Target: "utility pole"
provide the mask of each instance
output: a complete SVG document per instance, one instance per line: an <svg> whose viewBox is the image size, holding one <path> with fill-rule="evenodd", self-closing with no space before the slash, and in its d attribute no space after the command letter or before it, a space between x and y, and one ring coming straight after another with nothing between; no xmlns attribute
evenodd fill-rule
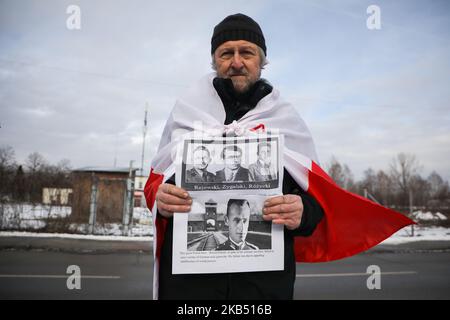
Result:
<svg viewBox="0 0 450 320"><path fill-rule="evenodd" d="M413 196L412 191L413 190L409 189L409 209L410 217L412 217L413 211ZM412 223L411 228L411 235L413 238L414 234L414 226Z"/></svg>
<svg viewBox="0 0 450 320"><path fill-rule="evenodd" d="M129 236L131 232L132 228L132 220L134 205L134 183L135 177L133 167L133 162L135 161L130 161L129 175L125 183L124 203L123 218L122 222L123 224L122 235Z"/></svg>
<svg viewBox="0 0 450 320"><path fill-rule="evenodd" d="M117 141L118 139L117 132L114 139L114 162L113 167L115 168L117 164L117 145L118 141Z"/></svg>
<svg viewBox="0 0 450 320"><path fill-rule="evenodd" d="M96 216L97 210L97 198L98 182L98 178L96 177L94 172L92 172L91 179L91 186L90 205L90 209L89 222L88 233L92 235L95 231Z"/></svg>
<svg viewBox="0 0 450 320"><path fill-rule="evenodd" d="M143 172L144 167L144 163L145 147L145 143L147 128L147 118L148 106L148 102L146 102L145 114L144 118L143 135L142 149L141 160L141 164L140 173L142 177L144 174L144 170Z"/></svg>

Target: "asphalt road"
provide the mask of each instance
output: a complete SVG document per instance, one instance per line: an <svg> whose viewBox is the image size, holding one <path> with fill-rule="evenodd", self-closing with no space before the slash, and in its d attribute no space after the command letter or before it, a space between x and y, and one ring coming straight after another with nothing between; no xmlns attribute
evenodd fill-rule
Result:
<svg viewBox="0 0 450 320"><path fill-rule="evenodd" d="M450 252L441 252L391 253L380 253L362 254L335 262L315 264L297 264L297 275L295 289L295 299L351 299L384 299L450 299ZM366 273L368 267L374 265L379 267L381 273L380 278L379 288L368 289L367 282L373 284L372 278L368 279L370 275Z"/></svg>
<svg viewBox="0 0 450 320"><path fill-rule="evenodd" d="M34 250L0 250L0 299L152 299L152 257L149 251L98 253L100 252L75 253L32 249ZM363 254L335 262L316 264L298 264L295 291L295 299L450 299L450 252L446 250L438 252L409 252L402 253L376 252ZM80 267L81 275L81 289L67 289L67 281L69 276L66 272L68 265L76 265ZM369 265L379 266L381 273L380 289L367 289L367 280L369 276L366 272Z"/></svg>
<svg viewBox="0 0 450 320"><path fill-rule="evenodd" d="M0 251L0 299L152 299L152 256L148 253L69 253L32 250L30 251ZM67 283L69 275L66 271L69 265L79 265L81 276L81 289L68 290ZM77 283L71 279L70 284Z"/></svg>

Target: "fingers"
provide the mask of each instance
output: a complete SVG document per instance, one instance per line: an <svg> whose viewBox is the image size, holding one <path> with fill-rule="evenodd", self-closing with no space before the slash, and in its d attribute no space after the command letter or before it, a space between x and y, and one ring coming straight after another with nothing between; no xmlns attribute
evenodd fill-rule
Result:
<svg viewBox="0 0 450 320"><path fill-rule="evenodd" d="M289 229L293 229L297 228L300 224L303 211L303 204L300 196L296 195L282 195L284 196L279 196L268 199L265 202L263 210L263 219L267 221L271 221L276 224L281 224L285 225Z"/></svg>
<svg viewBox="0 0 450 320"><path fill-rule="evenodd" d="M166 204L173 205L189 205L192 203L192 199L190 198L186 199L182 198L166 193L160 193L158 197L158 200Z"/></svg>
<svg viewBox="0 0 450 320"><path fill-rule="evenodd" d="M166 214L173 215L174 212L188 212L191 210L191 206L189 205L171 205L170 205L162 202L158 203L158 208L161 213L166 213L165 217L166 216L168 215Z"/></svg>
<svg viewBox="0 0 450 320"><path fill-rule="evenodd" d="M303 204L300 196L288 194L289 195L278 196L271 198L267 199L264 204L263 213L268 215L275 214L285 214L287 215L294 212L303 211Z"/></svg>
<svg viewBox="0 0 450 320"><path fill-rule="evenodd" d="M183 189L178 187L177 186L165 183L165 184L160 185L158 192L160 190L164 193L170 194L176 197L182 198L183 199L187 199L189 198L189 194Z"/></svg>
<svg viewBox="0 0 450 320"><path fill-rule="evenodd" d="M269 207L265 207L263 210L264 214L270 214L277 213L275 214L283 213L287 213L294 212L300 209L301 205L297 202L293 202L295 203L283 204L277 204Z"/></svg>
<svg viewBox="0 0 450 320"><path fill-rule="evenodd" d="M282 215L265 215L264 214L263 219L267 221L272 221L272 223L277 224L285 225L288 229L292 230L297 228L300 226L302 214L300 212L300 215L295 213L293 214L288 215L290 216Z"/></svg>
<svg viewBox="0 0 450 320"><path fill-rule="evenodd" d="M161 184L158 189L156 196L157 206L158 210L163 216L167 217L171 217L174 212L189 212L191 209L192 200L187 192L183 189L170 184Z"/></svg>
<svg viewBox="0 0 450 320"><path fill-rule="evenodd" d="M270 198L265 201L264 205L265 207L269 207L275 205L292 203L298 201L299 198L301 198L297 195L289 194L285 194L287 195L283 195Z"/></svg>
<svg viewBox="0 0 450 320"><path fill-rule="evenodd" d="M277 213L265 214L264 212L263 217L266 220L285 219L289 219L294 218L298 215L298 212L292 211L294 212Z"/></svg>

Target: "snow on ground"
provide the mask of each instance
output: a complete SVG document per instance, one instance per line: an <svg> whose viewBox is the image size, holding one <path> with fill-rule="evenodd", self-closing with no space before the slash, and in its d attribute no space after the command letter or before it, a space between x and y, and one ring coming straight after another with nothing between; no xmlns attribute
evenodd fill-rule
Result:
<svg viewBox="0 0 450 320"><path fill-rule="evenodd" d="M129 241L152 241L153 237L146 234L141 234L133 228L132 236L122 236L119 228L115 229L112 226L111 230L117 230L116 234L102 235L70 234L48 233L21 232L17 231L9 232L11 231L0 231L0 237L9 237L13 236L22 237L52 237L72 239L106 240ZM419 241L450 241L450 228L436 227L422 227L414 226L414 236L411 236L411 227L409 226L400 230L384 241L380 244L388 244L393 245Z"/></svg>
<svg viewBox="0 0 450 320"><path fill-rule="evenodd" d="M110 241L152 241L154 237L150 236L134 237L112 235L108 236L102 235L88 235L78 234L56 233L39 233L31 232L9 231L0 231L0 238L3 237L43 237L41 238L48 237L54 238L77 239L93 240Z"/></svg>
<svg viewBox="0 0 450 320"><path fill-rule="evenodd" d="M71 207L67 206L34 205L28 204L3 204L0 209L0 213L2 213L2 220L0 224L2 228L21 229L33 229L37 230L46 227L45 219L65 218L71 214Z"/></svg>
<svg viewBox="0 0 450 320"><path fill-rule="evenodd" d="M412 232L411 226L408 226L395 233L389 238L382 242L382 244L400 244L409 242L422 241L450 241L450 228L438 227L428 227L414 226L414 236L411 236Z"/></svg>
<svg viewBox="0 0 450 320"><path fill-rule="evenodd" d="M1 218L0 225L3 229L24 230L38 230L45 227L47 219L63 218L68 217L71 213L71 206L58 206L22 204L7 204L0 207L0 213L3 212ZM152 218L150 210L146 208L134 208L133 213L133 222L131 232L131 236L145 237L146 236L153 236ZM96 224L94 230L94 235L118 236L122 236L122 225L117 223L110 223L106 224ZM70 224L69 231L87 234L89 225L87 224Z"/></svg>
<svg viewBox="0 0 450 320"><path fill-rule="evenodd" d="M35 219L56 218L61 217L61 218L69 216L71 213L71 206L54 206L48 205L14 204L3 204L3 219L6 220L14 218L26 219L30 220Z"/></svg>
<svg viewBox="0 0 450 320"><path fill-rule="evenodd" d="M412 217L413 219L418 221L423 220L429 221L430 220L447 220L447 217L441 213L439 212L437 212L433 213L429 211L427 212L423 212L420 210L419 210L412 213Z"/></svg>
<svg viewBox="0 0 450 320"><path fill-rule="evenodd" d="M99 235L113 235L118 236L122 235L122 224L114 223L110 223L108 224L96 225L93 233ZM153 228L151 224L133 224L131 231L131 236L153 236ZM83 234L87 234L89 229L89 224L71 224L69 227L70 230L74 232Z"/></svg>

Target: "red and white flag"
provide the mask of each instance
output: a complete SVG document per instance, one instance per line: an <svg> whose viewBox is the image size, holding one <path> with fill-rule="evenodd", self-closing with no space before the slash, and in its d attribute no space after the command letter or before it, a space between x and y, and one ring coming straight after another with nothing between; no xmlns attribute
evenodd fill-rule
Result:
<svg viewBox="0 0 450 320"><path fill-rule="evenodd" d="M178 143L188 134L195 132L205 132L209 135L214 134L221 136L224 132L228 134L244 135L260 130L273 131L284 136L285 145L283 158L285 168L299 185L319 202L325 213L323 218L312 235L308 237L295 237L295 257L298 262L322 262L335 260L347 257L369 249L387 238L400 229L415 222L403 215L340 188L319 166L313 141L309 131L293 106L280 98L279 92L275 89L239 120L224 126L225 114L223 105L212 84L215 73L204 77L181 98L177 101L165 126L156 157L152 161L151 173L144 190L149 210L153 210L158 186L175 173L174 161ZM154 256L155 260L154 281L154 297L157 298L159 259L167 221L154 213L153 217L154 233Z"/></svg>

